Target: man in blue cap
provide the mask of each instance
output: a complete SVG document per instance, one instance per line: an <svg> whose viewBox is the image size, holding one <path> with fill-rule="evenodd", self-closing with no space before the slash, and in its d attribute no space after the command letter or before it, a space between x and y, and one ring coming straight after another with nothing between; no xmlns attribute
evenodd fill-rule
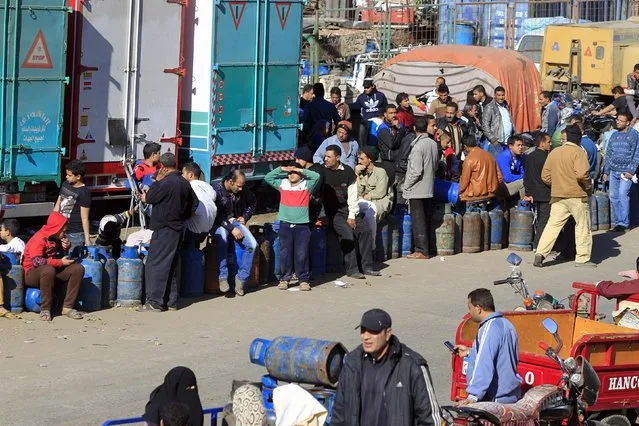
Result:
<svg viewBox="0 0 639 426"><path fill-rule="evenodd" d="M372 309L363 314L359 327L362 344L346 356L339 379L336 398L333 408L331 426L353 426L357 425L376 426L411 426L416 425L441 426L442 419L426 361L418 354L399 342L398 338L392 334L392 323L390 315L381 309Z"/></svg>

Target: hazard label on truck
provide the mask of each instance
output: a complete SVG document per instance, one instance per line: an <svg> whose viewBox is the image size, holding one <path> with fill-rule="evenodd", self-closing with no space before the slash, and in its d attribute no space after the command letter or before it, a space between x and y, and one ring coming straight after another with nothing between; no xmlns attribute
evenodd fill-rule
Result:
<svg viewBox="0 0 639 426"><path fill-rule="evenodd" d="M38 68L40 69L53 68L53 66L46 42L42 30L39 30L32 45L27 54L22 64L22 68Z"/></svg>

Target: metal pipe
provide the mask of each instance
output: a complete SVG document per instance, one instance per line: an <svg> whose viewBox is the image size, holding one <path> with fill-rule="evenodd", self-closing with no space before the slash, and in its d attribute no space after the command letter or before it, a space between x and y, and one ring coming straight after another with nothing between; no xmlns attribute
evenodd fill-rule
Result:
<svg viewBox="0 0 639 426"><path fill-rule="evenodd" d="M261 18L261 4L262 0L256 0L256 5L257 9L256 13L255 30L255 35L254 74L254 90L253 113L253 137L252 156L255 156L257 150L258 136L257 132L258 122L258 90L259 58L259 41Z"/></svg>
<svg viewBox="0 0 639 426"><path fill-rule="evenodd" d="M133 0L129 0L128 23L128 27L126 44L127 44L126 62L124 71L125 75L123 99L123 112L124 126L126 134L129 135L129 91L130 79L131 57L131 43L133 19ZM127 153L125 147L122 158L123 163L126 161ZM134 140L129 143L134 144Z"/></svg>
<svg viewBox="0 0 639 426"><path fill-rule="evenodd" d="M141 5L140 0L135 0L135 9L133 27L133 38L131 58L133 66L129 73L130 76L131 88L129 92L129 112L130 116L129 123L129 135L131 143L132 153L135 159L137 153L136 144L136 131L137 99L138 64L139 62L139 49L138 49L140 30L140 11Z"/></svg>
<svg viewBox="0 0 639 426"><path fill-rule="evenodd" d="M314 45L313 64L312 63L313 69L313 83L317 83L319 80L319 10L316 9L315 14L315 20L313 33L314 41L315 41Z"/></svg>
<svg viewBox="0 0 639 426"><path fill-rule="evenodd" d="M5 174L9 179L13 178L13 144L15 141L15 132L17 123L16 119L17 107L16 97L17 89L17 84L15 83L18 73L18 53L19 39L18 35L20 31L20 1L17 0L14 14L15 30L13 36L14 48L12 57L14 58L13 62L12 77L14 80L11 90L11 115L13 118L10 124L10 135L8 141L11 146L9 154L9 166Z"/></svg>
<svg viewBox="0 0 639 426"><path fill-rule="evenodd" d="M6 90L7 81L6 77L8 54L8 36L9 10L8 5L5 6L3 17L3 33L6 36L3 38L2 53L2 60L1 73L2 85L0 93L0 126L2 126L2 134L0 135L2 140L2 146L0 146L0 175L4 177L4 157L5 149L10 147L11 142L5 139L5 130L4 125L6 122L5 116L6 112Z"/></svg>
<svg viewBox="0 0 639 426"><path fill-rule="evenodd" d="M265 144L265 131L264 127L265 121L265 110L266 84L267 56L267 42L269 22L269 0L264 0L264 19L262 39L262 65L260 86L261 90L261 102L259 114L260 114L260 124L258 127L259 131L260 147L259 145L258 155L264 154ZM277 7L276 3L275 7Z"/></svg>

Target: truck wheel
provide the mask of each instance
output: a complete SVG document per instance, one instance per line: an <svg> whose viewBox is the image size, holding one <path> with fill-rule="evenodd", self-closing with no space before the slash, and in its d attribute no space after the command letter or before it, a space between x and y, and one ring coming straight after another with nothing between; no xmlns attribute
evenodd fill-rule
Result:
<svg viewBox="0 0 639 426"><path fill-rule="evenodd" d="M602 419L602 423L606 425L613 426L632 426L630 421L626 416L619 414L615 414L606 417Z"/></svg>

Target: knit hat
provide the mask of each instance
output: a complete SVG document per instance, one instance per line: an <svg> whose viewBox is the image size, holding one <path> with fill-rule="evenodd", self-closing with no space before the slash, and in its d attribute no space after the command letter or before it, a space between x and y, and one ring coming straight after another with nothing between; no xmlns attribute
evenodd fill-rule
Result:
<svg viewBox="0 0 639 426"><path fill-rule="evenodd" d="M377 157L372 147L368 146L364 146L360 148L360 153L362 153L366 155L370 160L374 162L375 161Z"/></svg>
<svg viewBox="0 0 639 426"><path fill-rule="evenodd" d="M306 162L312 163L313 161L313 154L308 146L302 146L298 148L297 148L294 153L294 158L296 159L300 159Z"/></svg>
<svg viewBox="0 0 639 426"><path fill-rule="evenodd" d="M342 128L348 132L350 134L352 131L352 125L349 121L343 120L337 124L336 130L337 129Z"/></svg>
<svg viewBox="0 0 639 426"><path fill-rule="evenodd" d="M565 129L567 140L569 142L580 144L582 135L580 128L576 125L568 125Z"/></svg>

